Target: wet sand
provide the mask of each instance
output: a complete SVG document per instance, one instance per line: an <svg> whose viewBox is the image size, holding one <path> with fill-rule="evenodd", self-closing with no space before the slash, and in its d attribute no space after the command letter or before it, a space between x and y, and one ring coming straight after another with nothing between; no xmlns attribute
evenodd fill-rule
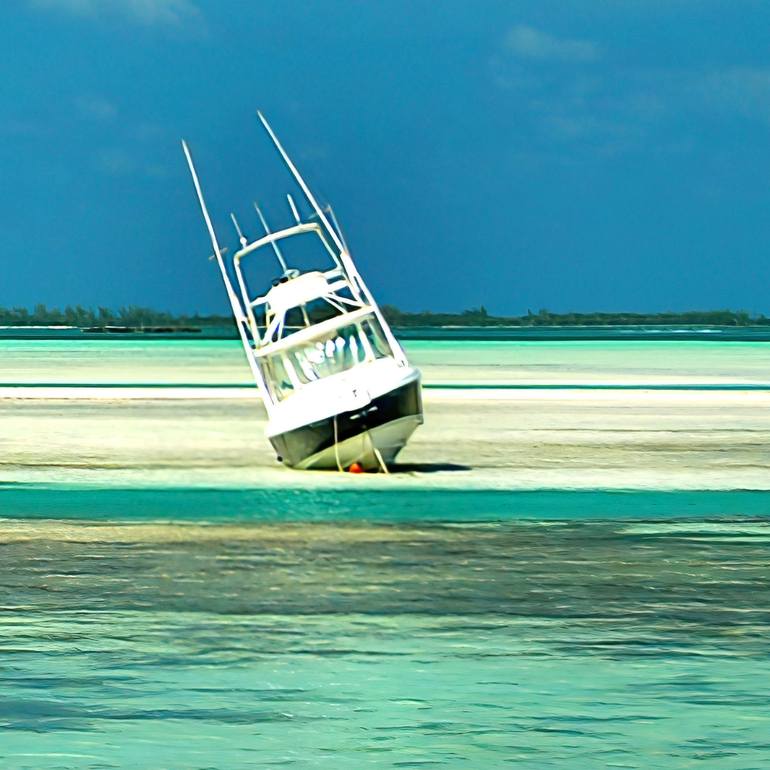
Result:
<svg viewBox="0 0 770 770"><path fill-rule="evenodd" d="M33 388L0 390L0 481L141 485L339 487L380 486L511 489L770 489L770 391L526 390L427 390L425 394L426 422L413 437L390 477L292 471L278 464L264 434L265 414L251 389L208 391L197 389L98 391Z"/></svg>
<svg viewBox="0 0 770 770"><path fill-rule="evenodd" d="M0 481L174 486L329 488L432 487L455 489L770 489L770 368L767 342L508 342L408 341L407 352L424 373L426 422L413 437L390 477L296 472L279 466L264 435L265 413L252 387L238 342L203 340L145 341L0 341Z"/></svg>

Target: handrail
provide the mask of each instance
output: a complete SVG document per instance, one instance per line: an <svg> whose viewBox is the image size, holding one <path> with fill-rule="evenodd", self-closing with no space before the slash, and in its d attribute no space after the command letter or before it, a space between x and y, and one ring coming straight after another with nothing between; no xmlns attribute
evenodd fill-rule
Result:
<svg viewBox="0 0 770 770"><path fill-rule="evenodd" d="M254 350L255 356L260 358L301 342L309 341L341 326L352 323L374 312L371 305L364 306L318 323L310 327L303 328L284 337L264 343Z"/></svg>

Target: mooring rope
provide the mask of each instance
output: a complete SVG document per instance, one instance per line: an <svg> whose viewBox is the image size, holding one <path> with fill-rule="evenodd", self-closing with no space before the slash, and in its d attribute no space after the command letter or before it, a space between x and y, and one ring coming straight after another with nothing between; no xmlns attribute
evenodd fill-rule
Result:
<svg viewBox="0 0 770 770"><path fill-rule="evenodd" d="M370 431L367 431L367 433L372 451L376 458L379 464L381 469L385 474L389 474L390 472L380 452L374 444Z"/></svg>
<svg viewBox="0 0 770 770"><path fill-rule="evenodd" d="M341 465L339 453L338 436L338 422L337 424L338 417L335 413L333 422L334 430L334 442L335 456L338 472L343 472L344 470Z"/></svg>

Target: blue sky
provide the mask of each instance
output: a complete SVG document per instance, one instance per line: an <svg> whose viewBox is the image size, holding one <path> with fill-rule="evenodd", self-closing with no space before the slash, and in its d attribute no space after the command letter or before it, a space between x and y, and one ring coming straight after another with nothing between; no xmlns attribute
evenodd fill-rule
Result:
<svg viewBox="0 0 770 770"><path fill-rule="evenodd" d="M317 2L205 0L9 0L0 7L3 76L0 86L0 216L4 245L0 305L137 304L179 311L217 312L227 308L178 141L184 135L192 147L216 222L232 246L227 214L234 209L256 235L248 205L259 198L274 224L289 222L282 194L293 189L253 116L258 106L265 112L317 193L333 203L360 267L380 300L409 309L458 310L483 303L492 312L741 308L770 314L770 9L766 1L606 0Z"/></svg>

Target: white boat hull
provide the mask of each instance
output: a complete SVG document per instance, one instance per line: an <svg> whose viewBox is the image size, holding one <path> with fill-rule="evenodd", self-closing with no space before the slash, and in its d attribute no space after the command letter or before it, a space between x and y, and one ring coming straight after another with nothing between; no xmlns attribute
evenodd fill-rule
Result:
<svg viewBox="0 0 770 770"><path fill-rule="evenodd" d="M355 462L365 470L372 470L392 462L416 428L424 421L419 377L413 369L399 384L376 396L364 399L347 408L320 418L313 419L291 428L267 434L280 460L291 467L303 469L323 469L348 470Z"/></svg>
<svg viewBox="0 0 770 770"><path fill-rule="evenodd" d="M390 465L418 426L423 422L422 415L410 415L370 429L358 435L333 445L307 458L296 466L298 469L341 470L349 469L354 463L358 463L362 469L368 471L381 469L381 464Z"/></svg>

